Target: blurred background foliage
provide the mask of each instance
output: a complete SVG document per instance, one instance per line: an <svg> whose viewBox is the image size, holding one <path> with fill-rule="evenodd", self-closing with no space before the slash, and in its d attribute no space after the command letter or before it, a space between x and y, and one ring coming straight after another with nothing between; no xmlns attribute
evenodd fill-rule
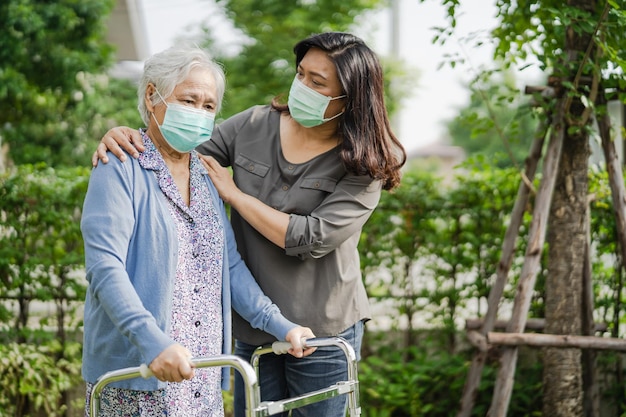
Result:
<svg viewBox="0 0 626 417"><path fill-rule="evenodd" d="M96 138L109 128L120 123L137 125L134 87L125 81L111 79L106 73L114 61L114 48L103 41L106 30L106 18L113 6L113 0L66 0L54 1L9 0L0 3L0 117L0 133L5 157L14 164L45 162L53 166L88 165Z"/></svg>

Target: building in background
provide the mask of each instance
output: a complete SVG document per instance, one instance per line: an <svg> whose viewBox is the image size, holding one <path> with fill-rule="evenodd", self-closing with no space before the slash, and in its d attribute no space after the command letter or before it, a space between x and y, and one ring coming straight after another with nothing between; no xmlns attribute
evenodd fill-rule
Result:
<svg viewBox="0 0 626 417"><path fill-rule="evenodd" d="M117 78L138 79L141 73L143 61L149 57L150 53L148 45L146 24L145 23L145 11L142 4L142 0L117 0L114 8L110 15L108 22L108 30L106 40L115 46L116 50L116 58L117 62L110 72L110 75Z"/></svg>

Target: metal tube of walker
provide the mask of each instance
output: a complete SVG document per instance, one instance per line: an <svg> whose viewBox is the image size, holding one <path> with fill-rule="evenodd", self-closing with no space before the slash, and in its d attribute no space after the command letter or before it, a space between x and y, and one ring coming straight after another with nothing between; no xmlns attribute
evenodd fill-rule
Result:
<svg viewBox="0 0 626 417"><path fill-rule="evenodd" d="M346 357L347 365L348 381L356 383L355 388L348 393L348 407L350 416L355 417L360 415L358 380L358 375L356 355L353 347L344 338L338 337L327 337L321 338L302 339L302 344L304 348L331 346L335 346L341 349ZM252 366L258 373L260 356L264 354L272 352L276 354L286 354L291 346L290 342L275 342L269 347L261 347L256 350L251 359Z"/></svg>
<svg viewBox="0 0 626 417"><path fill-rule="evenodd" d="M246 391L246 417L255 417L255 411L260 401L260 391L258 383L258 379L255 371L249 363L238 357L233 355L219 355L221 356L195 358L190 361L198 368L221 366L230 366L236 369L241 375L248 389ZM150 376L145 367L131 367L122 369L111 371L101 376L94 385L92 389L90 401L90 417L98 417L100 409L100 399L101 393L105 386L115 382L145 376Z"/></svg>

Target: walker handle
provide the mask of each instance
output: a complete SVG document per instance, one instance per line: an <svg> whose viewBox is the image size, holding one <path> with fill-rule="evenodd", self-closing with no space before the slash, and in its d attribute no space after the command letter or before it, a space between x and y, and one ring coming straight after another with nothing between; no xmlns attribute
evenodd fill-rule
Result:
<svg viewBox="0 0 626 417"><path fill-rule="evenodd" d="M150 368L145 364L141 364L139 368L139 371L142 378L147 379L153 376L155 376L154 375Z"/></svg>
<svg viewBox="0 0 626 417"><path fill-rule="evenodd" d="M277 341L273 343L272 344L272 350L276 355L280 355L288 353L289 350L292 346L290 342L282 341ZM304 350L308 347L307 344L307 339L303 337L301 340L301 344Z"/></svg>

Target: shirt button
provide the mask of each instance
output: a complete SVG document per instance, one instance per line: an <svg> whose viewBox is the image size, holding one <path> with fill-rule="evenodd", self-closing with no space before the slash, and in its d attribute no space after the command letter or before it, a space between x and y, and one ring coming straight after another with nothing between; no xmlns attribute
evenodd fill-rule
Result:
<svg viewBox="0 0 626 417"><path fill-rule="evenodd" d="M288 168L288 170L293 170L294 168L294 166L293 165L289 165Z"/></svg>
<svg viewBox="0 0 626 417"><path fill-rule="evenodd" d="M199 398L201 395L199 391L196 391L194 395L196 397L194 398Z"/></svg>
<svg viewBox="0 0 626 417"><path fill-rule="evenodd" d="M318 182L317 181L314 185L315 188L319 188L320 187L320 183Z"/></svg>
<svg viewBox="0 0 626 417"><path fill-rule="evenodd" d="M248 170L250 171L254 171L255 167L253 164L251 164L248 166Z"/></svg>
<svg viewBox="0 0 626 417"><path fill-rule="evenodd" d="M287 191L289 188L289 186L287 185L283 185L282 188L283 191Z"/></svg>
<svg viewBox="0 0 626 417"><path fill-rule="evenodd" d="M194 323L196 327L199 327L201 323L200 321L197 321Z"/></svg>

